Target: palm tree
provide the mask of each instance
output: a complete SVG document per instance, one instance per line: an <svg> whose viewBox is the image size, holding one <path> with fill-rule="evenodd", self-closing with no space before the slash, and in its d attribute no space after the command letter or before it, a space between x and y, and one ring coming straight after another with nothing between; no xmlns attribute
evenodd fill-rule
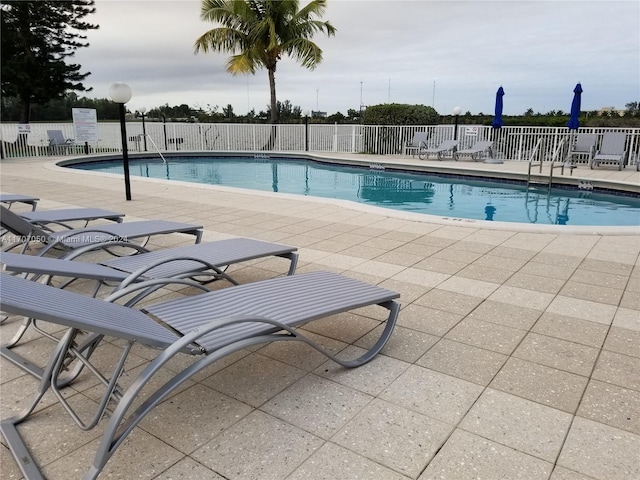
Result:
<svg viewBox="0 0 640 480"><path fill-rule="evenodd" d="M270 91L271 123L275 124L278 120L278 113L275 82L275 74L278 61L285 55L292 57L308 69L314 69L322 60L322 50L311 39L316 32L326 32L327 36L335 35L336 30L328 21L324 22L314 19L322 16L326 8L326 0L312 0L304 8L299 9L299 0L202 0L201 11L201 19L217 23L221 26L208 31L195 41L195 53L213 51L232 54L227 63L227 71L234 75L250 73L254 74L257 69L264 67L268 72Z"/></svg>

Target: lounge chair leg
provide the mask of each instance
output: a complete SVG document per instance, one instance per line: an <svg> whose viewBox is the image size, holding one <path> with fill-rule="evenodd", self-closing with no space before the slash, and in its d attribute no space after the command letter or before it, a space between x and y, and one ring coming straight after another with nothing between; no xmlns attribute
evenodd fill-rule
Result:
<svg viewBox="0 0 640 480"><path fill-rule="evenodd" d="M298 259L299 257L297 253L291 253L285 256L291 260L290 267L287 274L289 276L294 274L297 266Z"/></svg>
<svg viewBox="0 0 640 480"><path fill-rule="evenodd" d="M74 329L69 329L58 345L51 354L49 363L43 372L37 392L32 400L30 405L17 416L3 420L0 424L0 430L18 465L25 478L31 480L37 480L44 479L35 460L29 451L23 439L17 429L17 425L25 420L33 411L51 385L51 378L55 368L56 360L68 347L72 341L74 336Z"/></svg>
<svg viewBox="0 0 640 480"><path fill-rule="evenodd" d="M10 341L2 346L5 348L10 348L16 345L22 337L27 330L30 325L31 325L32 321L30 318L25 317L21 325L18 330Z"/></svg>
<svg viewBox="0 0 640 480"><path fill-rule="evenodd" d="M0 430L20 469L25 479L34 480L45 480L36 463L19 433L13 418L0 421Z"/></svg>
<svg viewBox="0 0 640 480"><path fill-rule="evenodd" d="M23 370L35 377L41 379L43 375L43 369L40 367L27 360L23 357L18 355L5 346L1 346L0 349L0 355L4 358Z"/></svg>
<svg viewBox="0 0 640 480"><path fill-rule="evenodd" d="M294 328L271 320L249 317L235 317L226 322L215 322L210 325L204 326L184 336L160 353L139 375L124 394L110 418L90 469L84 478L90 480L96 479L108 461L125 439L150 411L163 401L169 394L200 371L220 359L236 351L256 345L281 340L297 340L305 342L337 363L347 368L353 368L367 363L380 352L389 339L395 326L400 307L398 303L390 301L379 305L389 310L389 313L384 330L376 344L356 360L341 360L311 340L299 334ZM178 353L194 343L201 337L215 330L231 324L247 322L262 322L280 327L287 333L276 333L247 338L216 350L183 370L150 395L134 412L126 414L141 391L161 368Z"/></svg>

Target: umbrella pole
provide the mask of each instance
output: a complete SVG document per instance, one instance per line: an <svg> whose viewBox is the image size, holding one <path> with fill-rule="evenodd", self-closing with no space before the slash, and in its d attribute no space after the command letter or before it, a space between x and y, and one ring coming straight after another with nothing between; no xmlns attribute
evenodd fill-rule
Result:
<svg viewBox="0 0 640 480"><path fill-rule="evenodd" d="M496 148L492 148L491 156L485 160L484 161L483 163L490 164L503 164L502 160L495 157ZM498 129L492 128L492 136L491 140L494 142L494 146L496 145L498 141L500 136L501 129Z"/></svg>

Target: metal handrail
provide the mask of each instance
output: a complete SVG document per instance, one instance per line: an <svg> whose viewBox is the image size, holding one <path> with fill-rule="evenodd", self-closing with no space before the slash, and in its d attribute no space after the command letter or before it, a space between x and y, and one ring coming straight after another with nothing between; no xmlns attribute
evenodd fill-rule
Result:
<svg viewBox="0 0 640 480"><path fill-rule="evenodd" d="M538 153L543 142L543 138L539 138L536 144L533 149L531 154L529 157L528 166L527 183L527 187L529 187L531 180L531 171L533 166L540 166L538 174L542 172L543 159L541 159L538 163L534 164L534 161L538 155Z"/></svg>
<svg viewBox="0 0 640 480"><path fill-rule="evenodd" d="M549 184L548 186L549 192L552 185L553 177L553 173L555 168L561 168L561 175L563 175L566 162L562 160L560 165L555 165L557 158L562 156L563 146L567 138L565 137L560 140L553 154L550 164ZM571 168L571 172L573 171Z"/></svg>
<svg viewBox="0 0 640 480"><path fill-rule="evenodd" d="M160 156L165 164L167 163L165 158L156 144L151 136L148 134L142 133L144 134L140 134L140 137L144 137L148 138L157 151Z"/></svg>

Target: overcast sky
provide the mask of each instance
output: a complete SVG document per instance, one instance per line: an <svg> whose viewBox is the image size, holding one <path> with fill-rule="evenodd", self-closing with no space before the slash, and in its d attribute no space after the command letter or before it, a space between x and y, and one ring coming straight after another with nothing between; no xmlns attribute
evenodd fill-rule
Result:
<svg viewBox="0 0 640 480"><path fill-rule="evenodd" d="M530 108L542 114L555 109L569 112L576 82L583 84L582 110L596 110L606 106L623 109L628 102L640 101L640 3L636 0L504 1L412 0L329 0L324 20L330 21L338 31L334 37L318 35L313 39L324 51L324 60L313 72L286 58L280 61L276 75L278 101L288 100L305 111L318 110L333 113L381 103L406 103L432 106L441 114L449 114L457 105L465 112L492 114L498 86L504 87L504 114L520 115ZM226 55L194 53L194 40L214 25L200 21L200 0L96 0L96 13L85 18L101 28L88 32L90 47L78 50L74 61L92 74L83 83L94 90L86 96L107 99L110 84L121 80L133 89L133 97L127 106L130 110L184 104L205 109L232 104L235 114L265 110L269 102L268 77L265 69L248 76L233 76L225 71Z"/></svg>

